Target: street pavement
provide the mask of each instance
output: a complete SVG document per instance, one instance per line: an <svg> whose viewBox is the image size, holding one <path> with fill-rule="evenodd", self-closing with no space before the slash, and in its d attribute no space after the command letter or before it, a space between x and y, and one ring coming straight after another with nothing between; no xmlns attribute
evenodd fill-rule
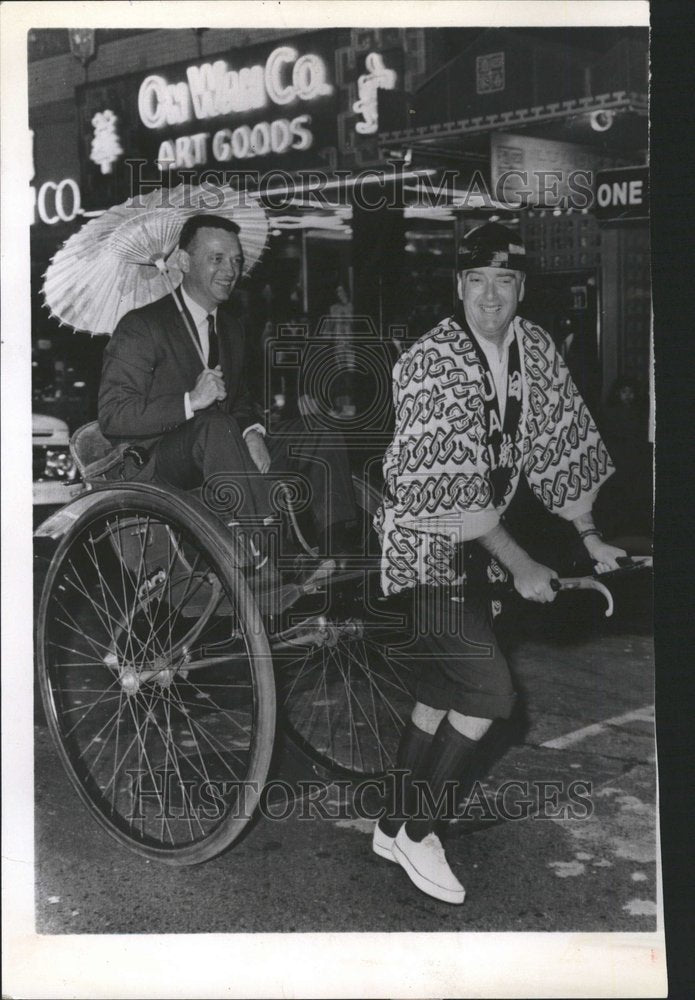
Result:
<svg viewBox="0 0 695 1000"><path fill-rule="evenodd" d="M290 814L282 820L259 816L228 852L198 867L176 868L150 862L118 845L91 819L69 783L54 750L39 707L35 719L36 871L36 930L44 934L369 931L653 931L656 926L656 789L653 711L653 656L649 595L644 588L618 596L614 620L606 621L597 594L560 595L553 608L521 608L509 654L520 696L519 711L510 726L503 727L466 817L447 826L446 854L468 893L463 907L436 902L413 887L400 867L370 853L372 822L356 814L346 789L332 785L320 805L304 798L276 800ZM283 739L270 778L291 783L322 777L290 742ZM499 813L501 788L514 779L530 794L526 818L506 818ZM522 795L518 785L515 798L505 800L510 814ZM545 809L540 806L538 782L550 800ZM559 799L553 800L553 783L559 782Z"/></svg>

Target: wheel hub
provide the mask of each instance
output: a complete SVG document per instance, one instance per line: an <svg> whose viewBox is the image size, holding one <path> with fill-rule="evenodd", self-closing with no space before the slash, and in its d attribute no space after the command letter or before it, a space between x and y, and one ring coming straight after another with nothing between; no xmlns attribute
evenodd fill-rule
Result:
<svg viewBox="0 0 695 1000"><path fill-rule="evenodd" d="M154 680L160 688L165 689L170 688L175 676L180 675L185 676L188 672L177 670L165 657L157 657L151 668L139 671L130 666L124 667L120 670L119 679L121 686L128 696L136 695L143 683Z"/></svg>
<svg viewBox="0 0 695 1000"><path fill-rule="evenodd" d="M358 619L348 619L338 622L330 621L324 616L318 616L308 620L301 625L295 626L277 636L274 645L276 649L302 646L318 648L337 646L341 640L346 641L364 638L364 623Z"/></svg>
<svg viewBox="0 0 695 1000"><path fill-rule="evenodd" d="M158 685L162 688L169 688L175 675L175 669L168 667L157 672L155 679Z"/></svg>
<svg viewBox="0 0 695 1000"><path fill-rule="evenodd" d="M349 619L344 622L340 628L340 633L344 636L350 638L363 638L364 634L364 623L358 619Z"/></svg>
<svg viewBox="0 0 695 1000"><path fill-rule="evenodd" d="M120 680L121 686L128 696L136 694L140 686L140 679L134 670L130 669L126 669L121 673Z"/></svg>

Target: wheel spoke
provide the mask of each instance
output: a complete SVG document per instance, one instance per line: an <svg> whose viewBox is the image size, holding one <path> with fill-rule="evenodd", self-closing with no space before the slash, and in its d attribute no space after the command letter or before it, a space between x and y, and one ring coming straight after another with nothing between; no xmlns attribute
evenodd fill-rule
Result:
<svg viewBox="0 0 695 1000"><path fill-rule="evenodd" d="M127 704L130 710L132 721L136 728L136 739L138 746L138 779L143 770L142 766L144 761L151 779L154 793L157 798L162 815L165 816L165 804L162 793L158 790L156 780L145 745L145 739L149 725L150 717L150 711L145 712L144 734L140 727L133 707L138 704L134 698L127 698ZM165 825L172 844L175 842L167 821ZM144 827L145 817L140 820ZM142 806L141 799L138 804Z"/></svg>
<svg viewBox="0 0 695 1000"><path fill-rule="evenodd" d="M124 694L122 690L120 694L119 711L116 723L116 736L113 754L113 767L112 776L109 783L115 785L117 773L117 764L120 741L120 732L122 716L122 705ZM115 809L115 805L112 801L111 814L113 815Z"/></svg>
<svg viewBox="0 0 695 1000"><path fill-rule="evenodd" d="M312 731L312 724L316 710L316 697L318 693L318 689L323 680L325 665L325 658L323 658L324 651L321 649L322 661L316 666L320 669L312 690L308 696L301 696L302 703L311 705L311 713L309 719L302 727L302 735L309 741L309 736ZM285 704L288 704L286 699Z"/></svg>
<svg viewBox="0 0 695 1000"><path fill-rule="evenodd" d="M348 660L346 676L339 658L335 656L335 663L342 677L347 695L347 708L349 724L348 728L350 744L350 763L353 770L355 765L353 740L357 743L360 755L361 767L364 768L364 759L357 729L355 718L352 709L352 704L353 692L350 675L351 667L350 660Z"/></svg>
<svg viewBox="0 0 695 1000"><path fill-rule="evenodd" d="M384 770L383 756L383 752L384 747L379 734L372 723L360 700L361 699L355 699L356 705L373 735L377 743L379 754L381 769ZM372 698L372 702L374 713L374 720L375 724L378 724L376 716L376 707ZM349 655L353 655L349 652L348 650Z"/></svg>
<svg viewBox="0 0 695 1000"><path fill-rule="evenodd" d="M120 729L121 723L125 714L123 700L128 698L124 694L121 703L120 709L116 723L117 741L114 750L114 762L112 776L107 785L102 788L102 792L106 793L112 784L115 786L116 779L120 770L125 763L131 751L138 741L138 732L135 733L122 754L119 761L118 754L118 748L120 736Z"/></svg>
<svg viewBox="0 0 695 1000"><path fill-rule="evenodd" d="M412 695L385 652L386 645L370 637L362 622L345 618L332 626L338 633L337 643L328 642L318 650L312 649L291 664L288 681L284 693L285 712L290 728L310 751L331 766L338 766L359 774L383 772L393 761ZM312 670L319 674L310 691L304 679L311 681Z"/></svg>
<svg viewBox="0 0 695 1000"><path fill-rule="evenodd" d="M93 566L97 574L102 595L105 604L107 604L105 589L107 590L110 597L116 607L119 622L125 620L126 615L125 611L125 607L121 607L106 578L105 573L101 570L92 533L90 531L88 540L90 548L83 544L83 549Z"/></svg>
<svg viewBox="0 0 695 1000"><path fill-rule="evenodd" d="M313 651L310 648L306 653L302 662L296 674L289 690L285 695L286 702L291 696L297 683L301 677L305 677L318 667L316 663L307 670L306 666ZM283 665L283 672L287 671L287 667Z"/></svg>
<svg viewBox="0 0 695 1000"><path fill-rule="evenodd" d="M110 686L106 688L102 697L95 700L92 704L82 715L79 719L75 721L71 729L67 730L64 734L65 738L69 738L73 733L85 720L94 710L96 706L102 703L111 690L115 688L118 683L118 680L114 680Z"/></svg>
<svg viewBox="0 0 695 1000"><path fill-rule="evenodd" d="M205 696L206 707L211 707L222 713L234 724L239 728L243 730L243 728L226 709L215 701L211 695L207 695L207 690L202 690L202 688L189 678L187 682L198 693Z"/></svg>
<svg viewBox="0 0 695 1000"><path fill-rule="evenodd" d="M368 680L373 701L375 689L378 692L380 699L391 715L396 727L400 727L404 725L404 721L390 701L384 693L375 679L374 672L370 669L364 667L364 658L361 660L354 656L352 652L348 653Z"/></svg>
<svg viewBox="0 0 695 1000"><path fill-rule="evenodd" d="M79 711L84 712L86 707L90 710L100 704L118 697L120 692L114 692L106 697L106 692L102 691L100 697L91 702L76 702L74 706L70 707L66 707L62 710L65 715ZM63 693L83 693L82 689L63 689ZM83 720L84 716L79 721L80 724Z"/></svg>
<svg viewBox="0 0 695 1000"><path fill-rule="evenodd" d="M400 690L406 695L410 696L410 691L403 683L402 677L396 670L393 664L401 664L406 674L412 673L412 668L403 661L392 655L387 656L382 646L370 639L363 638L364 644L373 648L377 653L381 660L388 668L396 679L396 681L388 681ZM366 662L368 657L366 653L365 660Z"/></svg>
<svg viewBox="0 0 695 1000"><path fill-rule="evenodd" d="M115 639L109 618L107 609L97 603L89 593L71 559L70 565L80 585L79 587L65 575L64 580L76 589L76 591L84 596L95 611L99 620L104 628L105 632L109 633L112 643Z"/></svg>
<svg viewBox="0 0 695 1000"><path fill-rule="evenodd" d="M172 537L170 528L167 526L166 530L167 536L167 547L169 554L169 559L168 564L164 572L167 585L167 591L169 596L168 605L171 606L171 583L172 569L180 547L176 543L172 549ZM158 615L162 604L164 592L164 588L162 588L154 614L154 620L156 621ZM164 648L171 652L172 644L172 632L170 627L167 641ZM158 627L156 634L161 630Z"/></svg>
<svg viewBox="0 0 695 1000"><path fill-rule="evenodd" d="M132 579L127 568L125 557L122 548L120 532L117 527L118 521L116 517L116 525L115 529L107 520L107 527L111 542L118 548L117 556L120 573L121 589L123 597L122 620L121 630L125 628L127 638L126 642L127 644L126 655L129 647L130 647L130 658L133 659L132 646L130 646L131 641L131 633L126 627L129 616L127 609L128 603L128 599L125 575L127 570L129 579ZM115 601L117 607L120 607L119 602Z"/></svg>
<svg viewBox="0 0 695 1000"><path fill-rule="evenodd" d="M146 526L143 532L139 516L137 520L138 529L136 533L140 541L140 552L135 581L133 585L133 598L130 611L126 613L126 621L124 627L126 635L126 643L130 650L129 659L136 664L137 658L131 642L136 638L133 626L135 616L139 610L150 622L150 629L153 626L148 613L147 600L143 600L139 597L142 584L142 575L145 564L145 546L151 527L151 520L149 515L146 520ZM121 556L121 574L125 598L125 579L123 575L124 569L132 582L132 575L123 556L120 533L117 528L118 543ZM147 641L143 642L138 638L141 648L141 657L140 664L144 663L147 650Z"/></svg>
<svg viewBox="0 0 695 1000"><path fill-rule="evenodd" d="M329 701L327 682L326 678L327 672L325 666L322 673L324 697L324 704L326 711L326 722L329 744L329 751L332 757L334 757L333 740L333 730L331 724L331 719L329 709L330 699Z"/></svg>
<svg viewBox="0 0 695 1000"><path fill-rule="evenodd" d="M192 592L190 591L191 583L196 577L196 568L201 558L200 553L197 553L193 566L190 571L185 589L183 595L179 598L177 606L172 615L170 615L171 623L170 627L172 632L180 617L187 600L189 600L196 595L203 583L203 578L201 573L197 578L196 589Z"/></svg>
<svg viewBox="0 0 695 1000"><path fill-rule="evenodd" d="M228 747L206 729L196 720L192 720L187 716L187 720L191 726L194 724L198 732L206 741L209 747L235 781L239 781L239 775L233 771L229 764L216 745L216 744L230 757L236 758L243 767L244 762L238 753ZM197 742L196 736L191 732L191 737ZM250 750L250 736L248 742Z"/></svg>
<svg viewBox="0 0 695 1000"><path fill-rule="evenodd" d="M93 649L95 654L99 656L99 646L108 656L111 652L111 648L107 646L85 633L84 628L79 625L64 605L56 600L61 608L61 612L67 616L70 620L69 622L62 619L56 615L55 621L82 638L86 639Z"/></svg>
<svg viewBox="0 0 695 1000"><path fill-rule="evenodd" d="M159 633L168 626L168 645L167 649L169 658L171 658L176 644L172 644L173 625L178 618L184 605L181 603L175 613L171 613L165 621L160 623L151 633L151 639L159 641ZM204 615L205 620L202 625L203 630L204 629L215 610L224 598L224 593L220 593L213 602L214 593L212 594ZM202 577L198 582L196 589L188 597L193 597L203 585ZM199 620L198 629L202 628ZM162 654L164 651L161 646Z"/></svg>
<svg viewBox="0 0 695 1000"><path fill-rule="evenodd" d="M79 668L96 666L102 669L105 667L105 662L101 658L97 660L89 658L88 654L80 650L58 643L53 640L48 640L47 645L55 649L74 654L78 656L84 656L87 662L83 664L71 662L65 663L61 663L61 667L74 666Z"/></svg>
<svg viewBox="0 0 695 1000"><path fill-rule="evenodd" d="M91 759L90 769L93 771L101 756L108 745L107 739L111 731L117 727L122 716L123 708L123 692L121 691L119 697L119 704L116 710L110 718L92 738L88 744L80 751L80 757L86 762L86 754L93 743L98 743L99 749L95 757Z"/></svg>
<svg viewBox="0 0 695 1000"><path fill-rule="evenodd" d="M168 777L168 761L171 760L174 768L174 772L178 780L178 787L181 792L185 809L185 821L189 831L189 837L192 842L195 838L191 817L195 817L200 832L204 833L204 829L199 819L195 814L195 810L192 800L188 798L187 783L180 767L180 759L175 740L171 739L172 728L170 724L162 728L157 721L154 713L151 709L151 717L164 748L165 754L165 765L163 783L164 796L168 796L170 785ZM165 715L170 705L169 691L162 699ZM186 763L194 768L201 777L201 772L193 765L188 756L185 756Z"/></svg>

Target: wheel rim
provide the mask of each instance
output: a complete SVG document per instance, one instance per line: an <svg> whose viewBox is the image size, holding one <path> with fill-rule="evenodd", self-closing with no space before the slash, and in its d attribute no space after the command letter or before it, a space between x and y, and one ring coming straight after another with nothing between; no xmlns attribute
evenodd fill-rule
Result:
<svg viewBox="0 0 695 1000"><path fill-rule="evenodd" d="M183 854L223 834L233 820L245 822L260 790L253 786L258 710L253 635L236 599L229 570L220 567L211 546L173 517L129 510L93 515L56 557L47 585L42 622L42 687L49 723L69 774L81 796L111 834L146 853Z"/></svg>

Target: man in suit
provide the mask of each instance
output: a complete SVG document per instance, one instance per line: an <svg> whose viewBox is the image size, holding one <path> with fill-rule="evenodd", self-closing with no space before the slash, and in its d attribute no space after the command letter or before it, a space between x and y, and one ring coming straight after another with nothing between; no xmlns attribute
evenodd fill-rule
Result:
<svg viewBox="0 0 695 1000"><path fill-rule="evenodd" d="M236 512L262 522L273 514L268 473L295 472L308 478L312 494L312 510L322 548L330 548L330 526L341 526L355 518L349 467L344 449L321 447L321 433L308 434L301 421L284 429L283 438L272 440L258 420L246 387L244 368L244 331L226 305L242 274L244 259L239 226L227 218L200 214L185 222L179 239L178 264L184 276L177 294L201 343L198 351L170 295L122 317L105 351L99 398L99 421L103 434L114 443L131 442L129 478L165 482L183 489L192 489L224 473L240 486L241 508ZM291 456L287 444L294 431L301 436L301 457ZM334 527L332 534L335 541L340 531Z"/></svg>

